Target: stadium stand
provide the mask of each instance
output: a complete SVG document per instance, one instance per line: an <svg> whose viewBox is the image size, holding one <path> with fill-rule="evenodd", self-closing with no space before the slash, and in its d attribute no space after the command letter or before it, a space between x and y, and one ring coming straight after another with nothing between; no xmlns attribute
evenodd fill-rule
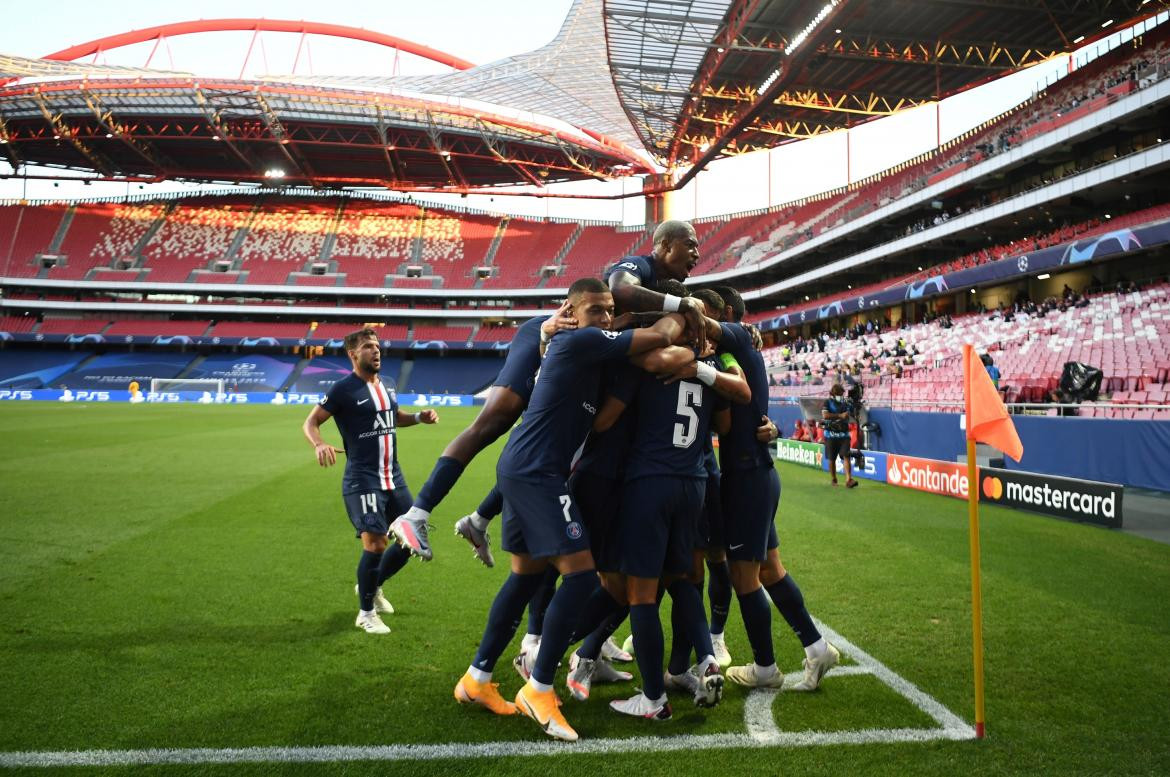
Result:
<svg viewBox="0 0 1170 777"><path fill-rule="evenodd" d="M313 393L326 393L332 385L352 372L352 366L347 356L320 356L312 359L304 368L296 378L291 389L296 392ZM380 373L383 379L397 381L402 369L403 360L397 357L383 356Z"/></svg>
<svg viewBox="0 0 1170 777"><path fill-rule="evenodd" d="M66 212L65 207L60 205L30 206L0 206L0 235L4 236L0 249L4 256L4 275L16 277L38 277L42 268L36 259L36 255L51 253L50 248Z"/></svg>
<svg viewBox="0 0 1170 777"><path fill-rule="evenodd" d="M366 324L356 323L321 323L311 332L309 336L316 339L342 339L348 334L363 328ZM408 336L408 326L404 324L395 324L386 326L372 325L378 332L381 340L406 340Z"/></svg>
<svg viewBox="0 0 1170 777"><path fill-rule="evenodd" d="M33 389L55 386L58 378L68 372L94 354L87 351L73 351L67 352L52 350L18 351L5 350L0 361L0 388L11 389Z"/></svg>
<svg viewBox="0 0 1170 777"><path fill-rule="evenodd" d="M214 337L264 337L297 339L308 337L309 327L308 323L290 322L236 321L218 321L209 334Z"/></svg>
<svg viewBox="0 0 1170 777"><path fill-rule="evenodd" d="M398 390L429 394L438 393L473 394L489 386L499 371L503 361L498 358L470 358L449 357L445 358L415 358L406 385Z"/></svg>
<svg viewBox="0 0 1170 777"><path fill-rule="evenodd" d="M124 390L132 380L147 386L152 378L176 378L196 357L190 354L159 351L150 352L108 353L80 363L76 369L52 381L53 386L73 389L96 390Z"/></svg>
<svg viewBox="0 0 1170 777"><path fill-rule="evenodd" d="M37 318L31 316L4 316L0 318L0 332L19 333L23 333L32 332L38 324Z"/></svg>
<svg viewBox="0 0 1170 777"><path fill-rule="evenodd" d="M345 285L356 287L384 287L387 275L396 273L401 265L411 260L421 209L416 206L396 203L375 203L350 201L345 206L337 225L336 238L331 255L338 272L345 274Z"/></svg>
<svg viewBox="0 0 1170 777"><path fill-rule="evenodd" d="M302 271L307 263L318 259L328 231L335 217L336 206L331 203L298 202L294 204L276 204L264 207L255 212L238 250L239 269L248 272L248 282L254 284L282 284L288 281L290 273Z"/></svg>
<svg viewBox="0 0 1170 777"><path fill-rule="evenodd" d="M1115 404L1165 403L1170 373L1170 284L1161 284L1143 290L1123 293L1111 292L1084 297L1075 294L1066 300L1048 299L1039 305L1023 300L1014 309L956 317L944 316L929 323L871 334L863 332L828 338L822 352L810 340L768 349L764 355L772 370L772 396L824 396L833 380L863 383L870 403L901 403L926 411L953 411L961 399L961 366L957 356L963 342L974 342L979 350L990 353L1001 372L1001 389L1007 402L1049 403L1066 362L1083 362L1104 371L1104 389ZM1110 404L1086 406L1081 414L1128 418L1133 411ZM1156 411L1170 413L1170 406Z"/></svg>
<svg viewBox="0 0 1170 777"><path fill-rule="evenodd" d="M563 268L562 277L566 279L566 283L578 277L594 273L600 268L623 256L635 253L635 242L640 242L645 235L645 230L620 232L616 227L607 225L591 225L584 228L571 248L561 262Z"/></svg>
<svg viewBox="0 0 1170 777"><path fill-rule="evenodd" d="M183 377L191 379L220 379L224 381L225 390L242 392L255 391L260 392L280 390L289 379L299 360L296 356L248 354L217 354L208 356L191 367Z"/></svg>
<svg viewBox="0 0 1170 777"><path fill-rule="evenodd" d="M181 336L198 337L204 335L211 325L211 321L204 320L194 321L175 321L152 319L141 319L139 320L122 320L114 321L104 333L108 338L120 336Z"/></svg>
<svg viewBox="0 0 1170 777"><path fill-rule="evenodd" d="M577 229L577 225L570 223L547 223L513 218L507 222L493 262L498 269L497 273L483 283L484 287L513 288L526 288L535 286L540 279L541 268L555 264L557 258Z"/></svg>
<svg viewBox="0 0 1170 777"><path fill-rule="evenodd" d="M165 282L187 282L194 270L213 269L213 263L220 260L227 261L227 255L240 229L246 226L253 210L256 206L254 202L238 198L201 198L187 202L180 202L167 217L143 250L144 266L150 270L149 280Z"/></svg>
<svg viewBox="0 0 1170 777"><path fill-rule="evenodd" d="M426 324L417 324L413 327L412 334L413 339L417 341L432 341L465 342L472 336L472 327L461 327Z"/></svg>
<svg viewBox="0 0 1170 777"><path fill-rule="evenodd" d="M483 326L476 332L473 338L473 342L510 342L515 335L517 326Z"/></svg>
<svg viewBox="0 0 1170 777"><path fill-rule="evenodd" d="M46 316L37 330L37 334L51 334L74 335L95 334L102 333L109 324L109 320L105 318L50 317Z"/></svg>

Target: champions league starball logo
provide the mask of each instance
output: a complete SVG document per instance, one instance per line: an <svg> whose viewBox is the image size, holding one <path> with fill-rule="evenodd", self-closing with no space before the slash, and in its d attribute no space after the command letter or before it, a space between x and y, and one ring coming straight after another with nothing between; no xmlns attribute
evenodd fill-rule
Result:
<svg viewBox="0 0 1170 777"><path fill-rule="evenodd" d="M1029 264L1027 256L1020 256L1017 261L1017 265L1020 272L1027 272Z"/></svg>

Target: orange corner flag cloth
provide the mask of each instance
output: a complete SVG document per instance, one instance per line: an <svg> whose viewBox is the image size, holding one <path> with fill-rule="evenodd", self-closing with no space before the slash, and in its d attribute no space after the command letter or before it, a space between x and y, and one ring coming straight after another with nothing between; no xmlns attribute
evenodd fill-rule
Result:
<svg viewBox="0 0 1170 777"><path fill-rule="evenodd" d="M1013 423L986 369L970 344L965 344L964 348L964 388L967 418L967 437L990 445L1019 462L1023 454L1023 446Z"/></svg>

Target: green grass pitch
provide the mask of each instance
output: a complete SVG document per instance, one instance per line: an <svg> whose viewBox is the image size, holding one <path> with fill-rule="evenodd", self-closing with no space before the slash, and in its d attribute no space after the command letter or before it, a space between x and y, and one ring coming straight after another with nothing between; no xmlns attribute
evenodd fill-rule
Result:
<svg viewBox="0 0 1170 777"><path fill-rule="evenodd" d="M320 470L298 429L308 407L156 406L13 403L0 406L5 441L0 452L0 751L351 746L546 741L527 718L502 719L454 703L450 691L474 652L491 599L506 573L506 554L494 570L483 569L451 529L454 519L473 508L492 483L499 445L480 455L433 518L435 562L412 562L388 584L393 634L377 639L355 629L354 567L360 549L340 503L340 469ZM1077 774L1170 773L1170 547L1114 532L988 507L982 511L988 739L975 741L471 758L421 761L106 767L102 773L213 774L329 773L477 774ZM831 489L820 472L780 464L783 490L779 520L782 554L815 616L970 723L973 717L969 574L965 505L958 501L864 482L859 490ZM830 676L819 694L777 696L772 709L781 732L930 727L927 715L871 676ZM587 705L566 698L566 715L585 739L744 732L744 692L729 686L724 704L705 712L677 700L675 720L660 725L618 717L604 703L630 686L599 686ZM420 487L443 445L474 416L471 410L443 409L439 426L407 428L400 433L400 459L412 490ZM773 617L782 669L798 669L800 647L777 614ZM749 658L735 607L727 633L733 657ZM508 651L495 674L506 696L519 688Z"/></svg>

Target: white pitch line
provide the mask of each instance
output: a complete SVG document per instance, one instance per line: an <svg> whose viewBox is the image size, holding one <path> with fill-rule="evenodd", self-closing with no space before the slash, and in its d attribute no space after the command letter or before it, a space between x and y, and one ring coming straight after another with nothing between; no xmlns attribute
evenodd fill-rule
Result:
<svg viewBox="0 0 1170 777"><path fill-rule="evenodd" d="M771 709L777 691L753 691L745 702L745 723L748 733L588 739L571 744L549 741L500 742L423 745L217 748L0 752L0 768L83 766L136 766L175 764L308 763L367 761L405 761L571 754L610 754L637 752L902 743L974 739L974 730L942 705L820 621L816 622L823 635L855 660L858 665L835 667L829 674L835 676L872 674L938 722L939 728L868 729L830 732L814 731L780 732ZM803 679L800 672L785 681Z"/></svg>
<svg viewBox="0 0 1170 777"><path fill-rule="evenodd" d="M817 626L824 637L848 654L861 666L865 668L932 718L946 731L956 736L950 738L971 739L975 738L975 732L973 728L939 702L893 671L826 625L814 618Z"/></svg>

